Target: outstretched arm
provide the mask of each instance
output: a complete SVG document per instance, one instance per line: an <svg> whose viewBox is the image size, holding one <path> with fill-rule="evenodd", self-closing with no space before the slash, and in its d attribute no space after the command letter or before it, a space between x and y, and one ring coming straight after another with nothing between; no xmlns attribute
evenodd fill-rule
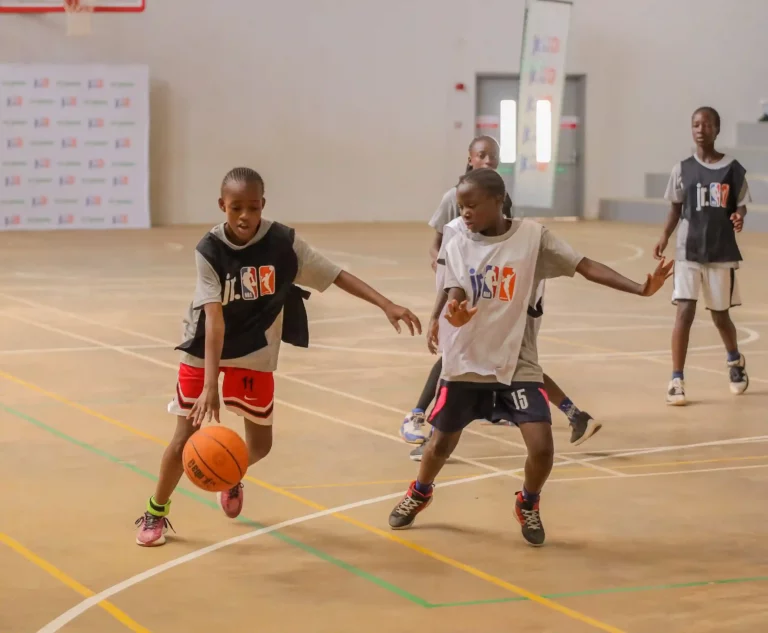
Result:
<svg viewBox="0 0 768 633"><path fill-rule="evenodd" d="M354 296L364 300L378 307L385 312L386 316L397 332L401 332L399 321L403 321L409 329L412 335L416 332L421 333L421 324L418 318L408 309L395 304L357 277L345 271L341 271L334 282L337 287Z"/></svg>
<svg viewBox="0 0 768 633"><path fill-rule="evenodd" d="M654 272L648 275L644 284L639 284L625 277L611 268L601 263L583 257L577 266L576 271L590 281L624 292L646 297L652 296L662 287L666 279L671 276L674 260L668 263L663 258Z"/></svg>

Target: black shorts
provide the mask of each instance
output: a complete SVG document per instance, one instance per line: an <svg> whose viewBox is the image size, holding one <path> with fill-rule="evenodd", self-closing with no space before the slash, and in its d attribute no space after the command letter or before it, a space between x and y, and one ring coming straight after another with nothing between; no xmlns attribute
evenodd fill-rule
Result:
<svg viewBox="0 0 768 633"><path fill-rule="evenodd" d="M528 422L543 422L552 423L548 397L542 383L530 382L514 382L509 386L493 383L481 383L441 381L437 395L437 400L429 419L430 424L439 430L448 433L461 431L474 420L484 419L494 422L503 420L518 425Z"/></svg>

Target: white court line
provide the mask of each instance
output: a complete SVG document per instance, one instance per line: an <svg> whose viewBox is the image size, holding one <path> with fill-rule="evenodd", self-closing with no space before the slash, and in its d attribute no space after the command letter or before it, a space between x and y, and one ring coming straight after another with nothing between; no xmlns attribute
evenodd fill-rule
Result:
<svg viewBox="0 0 768 633"><path fill-rule="evenodd" d="M22 355L42 353L46 354L51 353L83 352L100 351L104 351L105 347L95 346L87 347L73 347L51 348L12 349L10 350L0 350L0 355L4 356L11 355ZM120 346L121 348L133 350L140 349L167 349L167 345L153 344L146 344L144 345L132 345ZM1 313L0 316L8 316Z"/></svg>
<svg viewBox="0 0 768 633"><path fill-rule="evenodd" d="M62 614L40 629L36 633L56 633L83 613L99 603L129 588L169 570L229 546L288 527L308 522L316 519L384 501L402 497L402 492L399 492L352 503L298 517L267 527L258 529L205 547L142 572L100 592L82 601ZM768 467L768 464L661 472L628 474L627 478L649 477L757 469ZM442 483L435 488L443 488L492 478L508 474L513 471L500 471ZM548 480L548 484L602 480L620 479L612 475L568 478ZM523 469L515 469L517 473Z"/></svg>
<svg viewBox="0 0 768 633"><path fill-rule="evenodd" d="M316 249L322 253L337 257L357 259L390 266L398 266L399 262L394 260L367 255L350 253L342 251L332 250L317 247Z"/></svg>
<svg viewBox="0 0 768 633"><path fill-rule="evenodd" d="M603 263L608 266L614 266L620 263L625 263L635 261L641 259L645 253L645 249L634 244L622 242L617 242L616 245L628 248L635 252L630 256L606 262Z"/></svg>

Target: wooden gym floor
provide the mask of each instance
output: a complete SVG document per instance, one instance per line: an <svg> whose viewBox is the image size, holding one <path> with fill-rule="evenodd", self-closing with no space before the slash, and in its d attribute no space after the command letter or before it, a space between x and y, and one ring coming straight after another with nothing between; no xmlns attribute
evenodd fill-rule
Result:
<svg viewBox="0 0 768 633"><path fill-rule="evenodd" d="M744 306L734 311L752 382L746 396L730 396L722 346L705 310L701 310L693 332L686 380L693 405L675 410L663 404L670 367L668 348L674 310L669 303L670 285L650 301L619 294L576 278L551 282L540 345L543 366L576 402L606 424L600 434L574 452L564 415L553 411L557 463L541 503L548 543L537 551L524 544L512 514L524 452L518 430L474 423L445 470L432 505L408 532L390 532L387 514L418 469L397 433L403 412L413 406L432 362L422 338L398 337L376 310L332 289L309 300L313 349L283 348L278 379L274 450L247 478L244 517L231 522L216 508L215 499L183 480L170 516L177 533L164 548L141 549L134 544L134 524L153 488L161 453L175 422L164 410L174 390L180 320L193 288L193 249L205 226L136 232L0 234L0 500L0 632L205 633L212 631L287 633L495 632L754 633L768 630L768 514L767 345L768 305L763 271L768 263L768 235L743 235L746 263L740 273ZM435 293L426 254L430 230L416 226L304 226L300 231L313 244L394 299L413 308L426 321ZM563 222L553 229L583 252L639 280L654 265L650 256L658 228ZM225 412L224 422L241 431L240 421Z"/></svg>

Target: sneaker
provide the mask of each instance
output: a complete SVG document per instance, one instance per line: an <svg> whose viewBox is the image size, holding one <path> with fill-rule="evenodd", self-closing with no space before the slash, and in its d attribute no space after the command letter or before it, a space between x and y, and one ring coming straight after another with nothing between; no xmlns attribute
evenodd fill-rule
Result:
<svg viewBox="0 0 768 633"><path fill-rule="evenodd" d="M173 530L173 527L170 522L166 517L161 517L146 511L143 516L136 520L135 524L138 528L136 539L137 544L144 547L151 547L164 545L166 541L165 535L169 527Z"/></svg>
<svg viewBox="0 0 768 633"><path fill-rule="evenodd" d="M602 423L595 421L586 411L580 411L573 419L570 423L571 431L570 443L577 446L585 442L602 428Z"/></svg>
<svg viewBox="0 0 768 633"><path fill-rule="evenodd" d="M666 400L666 404L673 406L682 406L687 404L685 392L685 384L683 379L679 378L674 378L669 382Z"/></svg>
<svg viewBox="0 0 768 633"><path fill-rule="evenodd" d="M737 361L728 362L730 383L730 390L733 395L742 395L747 389L749 385L749 379L745 369L746 362L743 353Z"/></svg>
<svg viewBox="0 0 768 633"><path fill-rule="evenodd" d="M428 437L428 432L425 413L420 411L413 411L406 416L403 421L400 428L400 434L405 442L413 444L420 444L426 441Z"/></svg>
<svg viewBox="0 0 768 633"><path fill-rule="evenodd" d="M542 546L545 540L545 533L541 519L539 509L539 502L533 503L524 499L522 492L516 492L515 512L516 518L522 527L522 534L525 540L531 545L537 547Z"/></svg>
<svg viewBox="0 0 768 633"><path fill-rule="evenodd" d="M404 497L395 507L392 511L389 517L389 524L392 530L406 529L411 527L418 513L422 511L429 506L433 498L433 486L428 494L422 494L415 489L416 482L414 480L410 485Z"/></svg>
<svg viewBox="0 0 768 633"><path fill-rule="evenodd" d="M409 458L413 461L417 462L421 462L423 454L428 442L428 440L409 451Z"/></svg>
<svg viewBox="0 0 768 633"><path fill-rule="evenodd" d="M239 516L243 507L243 484L239 482L236 486L226 491L217 493L217 499L224 512L228 517L233 519Z"/></svg>

